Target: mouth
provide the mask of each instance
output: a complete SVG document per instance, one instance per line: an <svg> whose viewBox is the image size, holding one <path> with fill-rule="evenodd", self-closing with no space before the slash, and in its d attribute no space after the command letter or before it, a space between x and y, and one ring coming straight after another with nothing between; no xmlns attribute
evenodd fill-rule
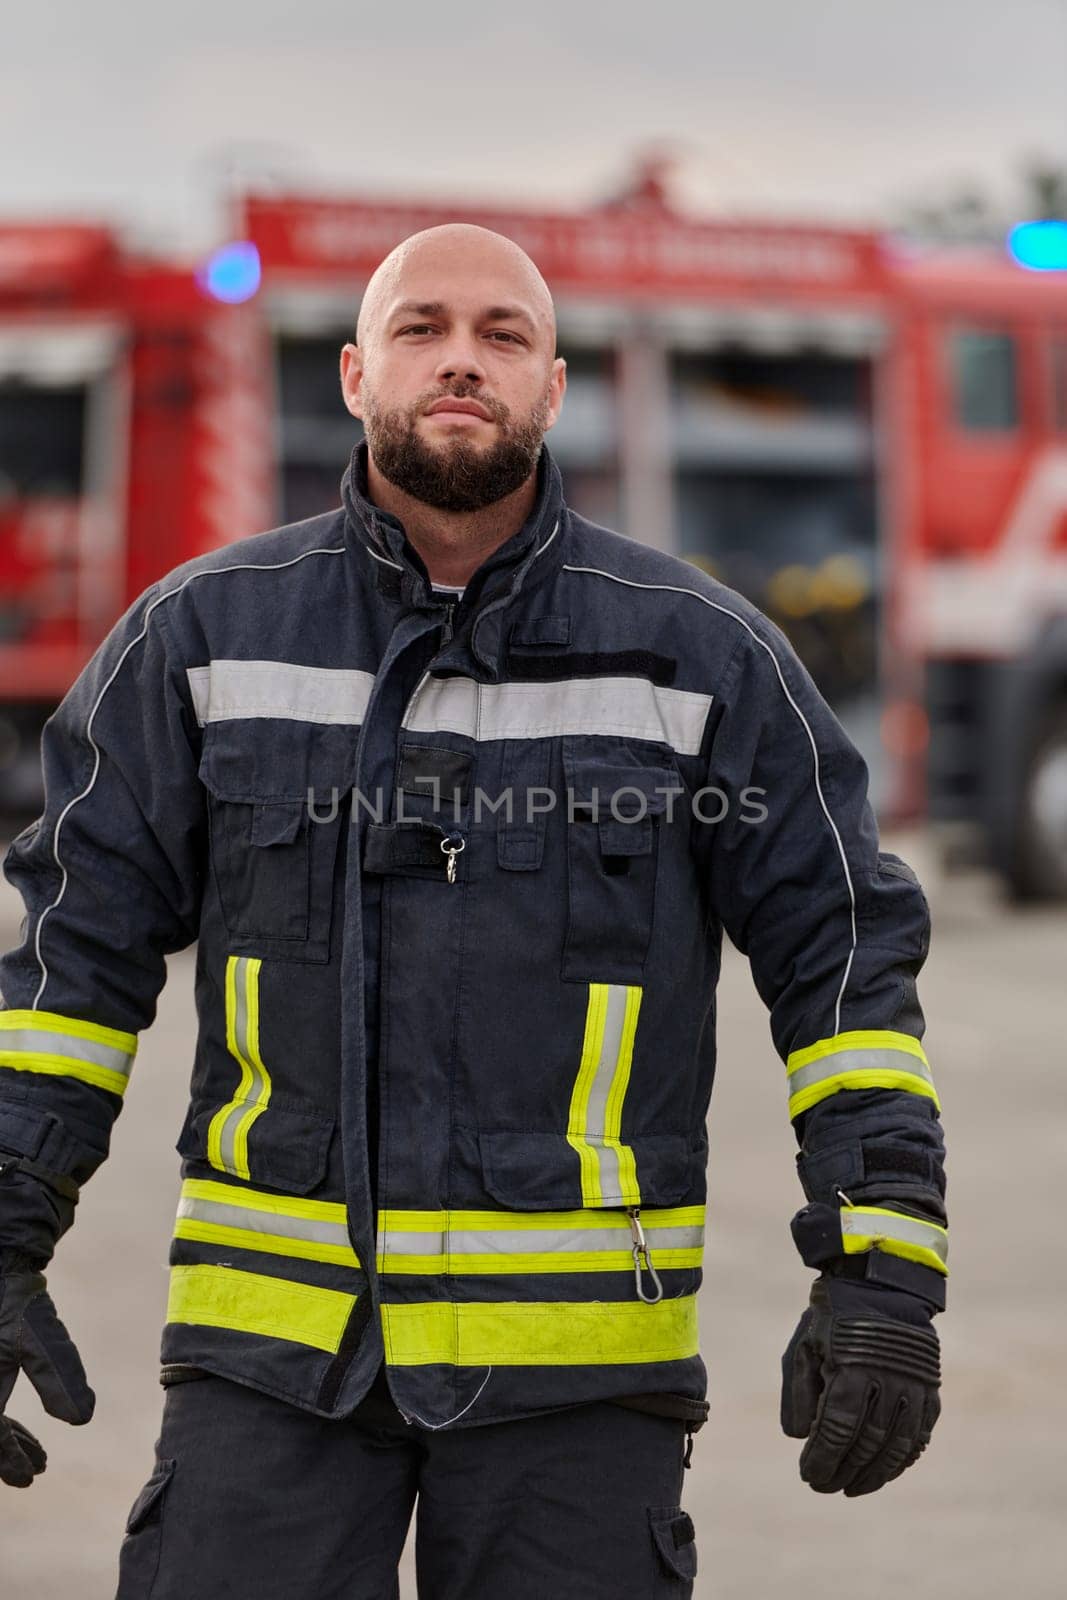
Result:
<svg viewBox="0 0 1067 1600"><path fill-rule="evenodd" d="M449 421L467 421L471 420L492 421L488 411L476 401L451 397L445 397L434 403L427 411L425 415L442 417Z"/></svg>

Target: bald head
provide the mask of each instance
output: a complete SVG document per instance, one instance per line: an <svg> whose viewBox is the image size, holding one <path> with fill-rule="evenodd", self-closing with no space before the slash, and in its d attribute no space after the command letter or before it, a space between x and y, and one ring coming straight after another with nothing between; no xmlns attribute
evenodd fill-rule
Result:
<svg viewBox="0 0 1067 1600"><path fill-rule="evenodd" d="M468 291L477 284L493 306L508 305L528 317L537 342L551 358L555 351L556 331L554 307L548 287L531 258L513 241L500 234L473 224L451 223L423 230L402 241L381 263L369 281L361 303L357 329L357 344L365 351L376 342L394 308L406 302L448 302L450 288Z"/></svg>

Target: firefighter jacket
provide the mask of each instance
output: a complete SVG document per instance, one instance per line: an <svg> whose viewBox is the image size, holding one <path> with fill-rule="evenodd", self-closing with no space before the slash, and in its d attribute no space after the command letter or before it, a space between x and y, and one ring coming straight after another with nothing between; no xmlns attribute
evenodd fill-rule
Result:
<svg viewBox="0 0 1067 1600"><path fill-rule="evenodd" d="M345 475L341 509L219 548L168 573L122 616L45 728L45 811L9 846L4 868L26 903L21 943L0 962L0 1152L0 1241L46 1257L73 1214L72 1193L105 1157L142 1031L152 1023L169 953L196 943L197 1018L162 1360L201 1367L329 1416L351 1411L383 1359L399 1410L428 1426L480 1424L575 1402L650 1393L704 1396L697 1318L706 1197L706 1118L715 1066L714 1003L723 929L749 957L783 1064L807 1205L798 1237L805 1259L899 1284L938 1302L945 1270L940 1127L914 982L927 950L927 904L911 870L878 849L861 760L780 633L754 607L689 564L588 522L565 505L556 463L542 450L532 515L473 575L460 601L437 594L399 522L368 501L363 445Z"/></svg>

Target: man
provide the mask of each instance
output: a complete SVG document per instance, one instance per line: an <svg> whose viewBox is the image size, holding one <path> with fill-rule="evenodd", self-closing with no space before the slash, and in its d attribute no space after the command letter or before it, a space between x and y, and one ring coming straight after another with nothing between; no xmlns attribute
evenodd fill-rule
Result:
<svg viewBox="0 0 1067 1600"><path fill-rule="evenodd" d="M938 1414L938 1345L930 1321L944 1302L943 1149L914 983L927 949L927 905L910 869L878 851L861 762L780 634L747 603L686 564L590 524L567 508L544 438L566 390L548 288L521 249L489 231L455 224L411 237L374 274L340 367L346 407L366 426L336 512L240 542L170 572L124 615L50 723L44 742L47 806L4 863L28 906L21 945L0 962L0 1150L7 1152L0 1190L0 1401L21 1364L54 1415L88 1421L93 1396L40 1277L84 1182L104 1157L141 1028L151 1023L167 954L196 940L199 1027L162 1359L166 1399L156 1467L129 1518L119 1596L389 1596L415 1497L420 1594L427 1598L691 1594L696 1545L680 1499L685 1439L706 1411L696 1321L721 927L750 958L788 1078L806 1205L793 1223L803 1260L821 1270L784 1362L783 1427L805 1442L800 1472L820 1492L870 1493L917 1459ZM0 1424L2 1476L23 1485L44 1465L39 1444L11 1420Z"/></svg>

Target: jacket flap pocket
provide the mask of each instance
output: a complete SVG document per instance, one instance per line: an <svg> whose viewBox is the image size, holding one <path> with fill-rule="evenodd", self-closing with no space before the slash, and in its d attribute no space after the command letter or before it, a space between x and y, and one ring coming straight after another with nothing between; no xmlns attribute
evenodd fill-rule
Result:
<svg viewBox="0 0 1067 1600"><path fill-rule="evenodd" d="M576 823L595 819L601 853L605 857L629 857L651 854L654 842L652 819L666 811L668 791L681 789L677 773L665 766L628 766L587 760L574 760L568 767L568 780L572 793L572 808ZM626 861L620 861L617 868L625 871Z"/></svg>
<svg viewBox="0 0 1067 1600"><path fill-rule="evenodd" d="M666 766L644 766L613 764L594 760L569 758L565 755L568 785L572 793L574 806L578 813L595 810L597 817L637 819L662 813L666 808L668 790L682 791L677 771Z"/></svg>
<svg viewBox="0 0 1067 1600"><path fill-rule="evenodd" d="M176 1459L161 1459L137 1497L128 1515L125 1532L132 1536L151 1522L159 1521L162 1513L162 1501L176 1467Z"/></svg>
<svg viewBox="0 0 1067 1600"><path fill-rule="evenodd" d="M648 815L638 818L617 818L609 815L600 817L597 825L601 851L604 856L636 856L650 853L653 847L652 821ZM624 861L621 865L625 869Z"/></svg>
<svg viewBox="0 0 1067 1600"><path fill-rule="evenodd" d="M233 1141L226 1138L226 1124L248 1118L245 1131L248 1172L231 1172L250 1181L296 1194L307 1194L319 1186L325 1176L330 1144L335 1125L333 1116L285 1096L273 1095L262 1112L251 1103L196 1100L190 1105L177 1145L178 1153L188 1160L202 1162L224 1172L232 1170L213 1156L233 1148ZM212 1138L213 1123L216 1137Z"/></svg>
<svg viewBox="0 0 1067 1600"><path fill-rule="evenodd" d="M483 1182L488 1193L508 1209L522 1211L585 1209L591 1202L583 1197L582 1156L566 1135L507 1130L479 1133ZM634 1154L641 1206L669 1206L679 1204L693 1185L688 1139L682 1134L642 1134L620 1143ZM618 1207L632 1203L613 1188L612 1174L619 1173L614 1143L589 1137L587 1159L596 1159L601 1175L601 1206Z"/></svg>
<svg viewBox="0 0 1067 1600"><path fill-rule="evenodd" d="M257 846L268 846L293 842L298 833L305 814L305 803L294 799L253 804L249 842Z"/></svg>
<svg viewBox="0 0 1067 1600"><path fill-rule="evenodd" d="M510 644L520 646L561 645L569 643L571 632L571 621L568 615L545 615L538 617L530 617L517 621L511 629Z"/></svg>
<svg viewBox="0 0 1067 1600"><path fill-rule="evenodd" d="M316 728L305 723L278 718L265 724L262 720L232 720L207 725L199 767L199 779L216 799L235 803L300 802L324 815L330 810L333 800L351 788L354 742L348 728Z"/></svg>
<svg viewBox="0 0 1067 1600"><path fill-rule="evenodd" d="M29 1104L23 1104L4 1098L0 1103L0 1153L20 1156L32 1159L38 1156L50 1131L58 1125L58 1120L52 1113L38 1109Z"/></svg>
<svg viewBox="0 0 1067 1600"><path fill-rule="evenodd" d="M654 1543L661 1561L668 1574L686 1580L693 1580L698 1569L694 1524L689 1514L680 1507L651 1507L648 1513Z"/></svg>

